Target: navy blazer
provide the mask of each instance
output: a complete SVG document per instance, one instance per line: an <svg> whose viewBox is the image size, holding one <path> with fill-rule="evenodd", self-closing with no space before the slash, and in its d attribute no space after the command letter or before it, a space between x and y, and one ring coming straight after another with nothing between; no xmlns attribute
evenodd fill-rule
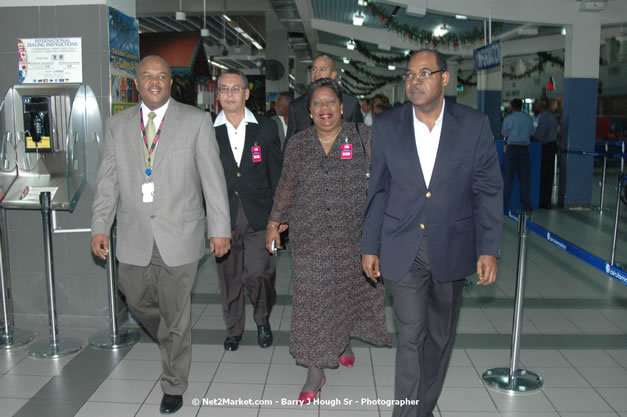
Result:
<svg viewBox="0 0 627 417"><path fill-rule="evenodd" d="M413 124L413 105L408 103L385 112L375 118L372 128L372 169L364 218L361 254L379 255L382 275L385 279L399 280L408 272L417 254L423 235L427 235L429 262L434 279L444 282L462 279L475 272L478 255L498 255L503 220L502 199L503 182L489 121L486 115L467 107L446 100L439 146L429 188L425 183L416 147Z"/></svg>
<svg viewBox="0 0 627 417"><path fill-rule="evenodd" d="M224 171L227 187L232 229L234 229L240 200L250 226L255 230L262 230L266 228L270 212L272 208L274 195L281 173L283 160L277 125L275 121L267 117L255 114L258 123L249 123L246 127L245 144L239 168L235 160L228 135L226 124L215 127L216 137L220 151L220 158ZM259 146L261 151L261 162L252 162L252 146Z"/></svg>

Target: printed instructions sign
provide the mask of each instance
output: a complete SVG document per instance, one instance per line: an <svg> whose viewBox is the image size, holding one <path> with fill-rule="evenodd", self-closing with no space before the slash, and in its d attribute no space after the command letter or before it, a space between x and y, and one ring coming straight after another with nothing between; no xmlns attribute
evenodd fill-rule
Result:
<svg viewBox="0 0 627 417"><path fill-rule="evenodd" d="M82 60L81 37L74 38L45 38L17 39L18 59L18 78L20 84L67 83L82 83Z"/></svg>

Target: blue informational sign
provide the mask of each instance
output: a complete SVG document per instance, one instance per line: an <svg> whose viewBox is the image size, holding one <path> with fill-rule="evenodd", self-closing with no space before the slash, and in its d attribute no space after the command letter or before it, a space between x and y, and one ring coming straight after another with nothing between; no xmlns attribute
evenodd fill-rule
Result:
<svg viewBox="0 0 627 417"><path fill-rule="evenodd" d="M473 51L474 65L474 72L487 69L494 67L499 66L501 62L501 48L500 41L497 40L485 46L478 48Z"/></svg>

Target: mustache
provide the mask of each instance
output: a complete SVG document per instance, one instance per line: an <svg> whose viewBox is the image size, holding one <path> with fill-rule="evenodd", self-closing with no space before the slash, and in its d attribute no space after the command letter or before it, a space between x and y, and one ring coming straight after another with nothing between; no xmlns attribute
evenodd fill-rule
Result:
<svg viewBox="0 0 627 417"><path fill-rule="evenodd" d="M415 87L411 87L410 89L410 93L413 94L420 93L424 93L424 92L421 88Z"/></svg>

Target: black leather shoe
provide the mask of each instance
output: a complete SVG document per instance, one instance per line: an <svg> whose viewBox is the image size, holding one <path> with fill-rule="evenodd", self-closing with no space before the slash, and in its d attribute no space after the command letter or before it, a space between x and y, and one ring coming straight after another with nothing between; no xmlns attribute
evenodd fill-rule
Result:
<svg viewBox="0 0 627 417"><path fill-rule="evenodd" d="M228 351L236 351L239 347L239 343L242 337L240 336L229 336L225 339L224 344L224 349Z"/></svg>
<svg viewBox="0 0 627 417"><path fill-rule="evenodd" d="M172 414L178 411L183 405L183 399L182 395L174 395L164 394L160 406L160 412L163 414Z"/></svg>
<svg viewBox="0 0 627 417"><path fill-rule="evenodd" d="M273 335L270 326L269 321L264 325L258 326L258 343L260 347L265 348L271 346L273 342Z"/></svg>

